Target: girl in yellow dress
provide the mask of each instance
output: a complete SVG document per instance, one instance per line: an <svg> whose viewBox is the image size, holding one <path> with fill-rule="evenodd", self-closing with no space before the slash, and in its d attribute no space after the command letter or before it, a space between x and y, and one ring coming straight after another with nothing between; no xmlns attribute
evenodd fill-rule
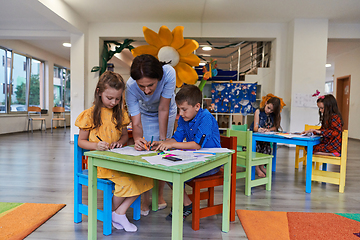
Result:
<svg viewBox="0 0 360 240"><path fill-rule="evenodd" d="M124 81L120 74L108 71L101 75L95 90L94 99L94 105L90 108L82 112L76 119L75 125L80 128L78 144L80 148L91 150L105 150L115 148L119 148L128 141L127 125L130 121L127 111L123 107L123 94L125 87ZM137 232L137 227L129 222L125 214L127 210L140 194L149 190L153 187L153 180L148 178L98 167L98 178L105 178L110 180L115 183L115 188L113 200L113 205L112 222L114 227L118 229L124 229L128 232Z"/></svg>

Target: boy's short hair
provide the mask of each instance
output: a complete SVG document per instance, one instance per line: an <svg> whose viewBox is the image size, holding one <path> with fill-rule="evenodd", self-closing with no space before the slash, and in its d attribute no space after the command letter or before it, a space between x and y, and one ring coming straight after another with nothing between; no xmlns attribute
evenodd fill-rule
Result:
<svg viewBox="0 0 360 240"><path fill-rule="evenodd" d="M193 107L198 103L202 104L202 93L200 89L197 86L193 85L186 85L182 87L176 95L175 98L175 100L177 104L181 104L186 101L189 105L193 106Z"/></svg>

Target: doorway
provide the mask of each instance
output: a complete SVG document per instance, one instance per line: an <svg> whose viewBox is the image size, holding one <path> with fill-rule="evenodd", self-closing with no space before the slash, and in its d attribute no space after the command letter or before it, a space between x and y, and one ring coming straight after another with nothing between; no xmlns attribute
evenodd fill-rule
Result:
<svg viewBox="0 0 360 240"><path fill-rule="evenodd" d="M345 76L337 78L336 87L336 97L339 109L343 119L344 123L343 130L348 130L349 111L350 95L350 87L351 75L347 75L349 76Z"/></svg>

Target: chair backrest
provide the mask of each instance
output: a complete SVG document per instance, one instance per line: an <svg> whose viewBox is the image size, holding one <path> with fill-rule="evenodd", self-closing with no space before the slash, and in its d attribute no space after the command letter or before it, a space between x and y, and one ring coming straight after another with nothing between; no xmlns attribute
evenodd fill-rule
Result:
<svg viewBox="0 0 360 240"><path fill-rule="evenodd" d="M30 113L35 113L40 114L40 118L41 116L41 108L39 107L33 106L29 106L28 109L28 116L30 116Z"/></svg>
<svg viewBox="0 0 360 240"><path fill-rule="evenodd" d="M342 139L341 154L341 158L345 159L346 161L347 157L347 153L348 139L348 130L343 130L342 135Z"/></svg>
<svg viewBox="0 0 360 240"><path fill-rule="evenodd" d="M322 126L316 125L311 125L305 124L305 131L312 129L320 129L321 127Z"/></svg>
<svg viewBox="0 0 360 240"><path fill-rule="evenodd" d="M233 136L237 137L237 146L247 147L247 150L250 146L251 148L252 135L252 131L241 131L237 130L227 129L226 136L230 137Z"/></svg>
<svg viewBox="0 0 360 240"><path fill-rule="evenodd" d="M52 111L56 113L60 113L65 112L65 108L63 107L54 107L53 106Z"/></svg>
<svg viewBox="0 0 360 240"><path fill-rule="evenodd" d="M244 125L231 125L231 130L246 131L247 131L247 124L242 124Z"/></svg>
<svg viewBox="0 0 360 240"><path fill-rule="evenodd" d="M230 137L224 136L220 136L220 140L221 146L222 148L226 148L234 150L236 152L233 155L234 158L235 156L235 163L236 161L236 157L237 145L237 141L236 137L232 136Z"/></svg>
<svg viewBox="0 0 360 240"><path fill-rule="evenodd" d="M246 155L248 159L251 159L252 147L252 131L242 131L227 129L226 135L229 137L231 137L232 136L237 138L237 147L246 147Z"/></svg>
<svg viewBox="0 0 360 240"><path fill-rule="evenodd" d="M65 117L65 108L63 107L53 107L52 110L52 118L54 118L54 113L62 113L63 117Z"/></svg>
<svg viewBox="0 0 360 240"><path fill-rule="evenodd" d="M78 146L78 139L79 135L78 134L74 134L74 171L75 177L77 173L82 173L83 167L83 158L84 152L88 151L90 150L87 150L83 149Z"/></svg>

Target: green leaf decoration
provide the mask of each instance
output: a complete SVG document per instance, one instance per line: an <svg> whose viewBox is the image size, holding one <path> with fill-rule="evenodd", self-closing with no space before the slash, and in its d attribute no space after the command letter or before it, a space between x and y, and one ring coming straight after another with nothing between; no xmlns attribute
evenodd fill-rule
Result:
<svg viewBox="0 0 360 240"><path fill-rule="evenodd" d="M91 72L96 72L100 70L100 67L98 66L94 66L91 70Z"/></svg>
<svg viewBox="0 0 360 240"><path fill-rule="evenodd" d="M95 72L100 71L100 75L105 72L107 67L107 63L116 53L120 53L121 52L125 49L127 49L130 51L135 48L130 44L136 40L130 39L125 39L123 44L116 41L104 41L102 55L101 53L101 58L100 63L101 61L101 67L97 66L94 66L91 70L91 72ZM111 43L115 45L116 45L115 50L116 51L111 50Z"/></svg>

